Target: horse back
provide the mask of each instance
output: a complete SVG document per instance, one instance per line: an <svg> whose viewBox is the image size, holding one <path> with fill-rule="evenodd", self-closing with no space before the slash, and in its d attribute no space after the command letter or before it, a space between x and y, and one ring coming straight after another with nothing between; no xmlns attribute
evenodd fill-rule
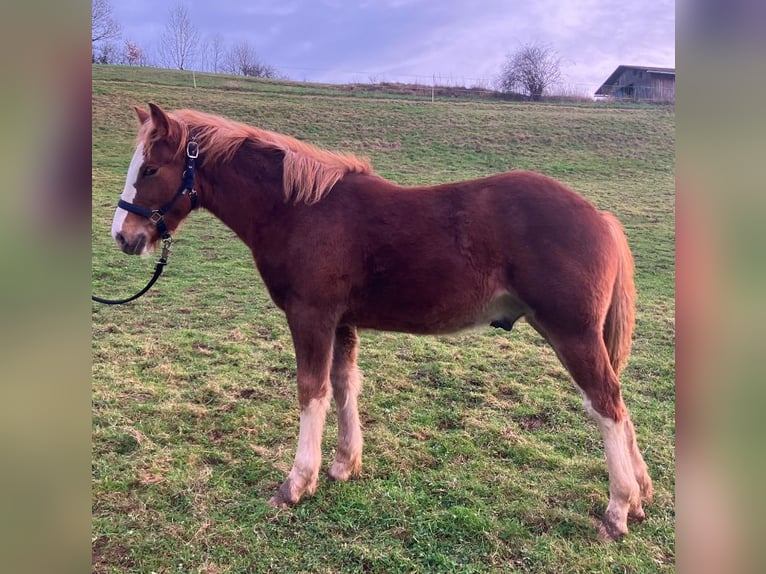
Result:
<svg viewBox="0 0 766 574"><path fill-rule="evenodd" d="M345 177L320 203L297 210L292 225L301 231L285 240L293 265L280 265L280 280L288 291L300 291L303 299L314 297L316 304L335 306L341 321L364 328L422 333L449 332L492 321L512 320L533 310L539 302L557 292L595 281L603 254L598 250L608 231L599 212L581 196L552 179L532 172L515 171L481 179L429 187L402 188L376 176L358 175ZM270 272L260 269L268 285Z"/></svg>

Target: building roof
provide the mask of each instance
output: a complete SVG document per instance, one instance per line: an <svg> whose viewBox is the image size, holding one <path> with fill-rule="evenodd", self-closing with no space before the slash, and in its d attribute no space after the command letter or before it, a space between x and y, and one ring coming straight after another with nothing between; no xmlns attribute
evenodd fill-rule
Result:
<svg viewBox="0 0 766 574"><path fill-rule="evenodd" d="M608 95L611 93L610 87L614 86L621 75L628 70L637 70L644 71L651 74L662 75L666 75L675 77L675 68L650 67L646 66L619 65L615 70L595 93L598 97L599 95L603 96Z"/></svg>

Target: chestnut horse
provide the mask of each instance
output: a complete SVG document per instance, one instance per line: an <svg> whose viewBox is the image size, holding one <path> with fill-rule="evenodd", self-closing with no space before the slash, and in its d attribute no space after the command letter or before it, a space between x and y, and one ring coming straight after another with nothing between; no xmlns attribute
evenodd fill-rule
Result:
<svg viewBox="0 0 766 574"><path fill-rule="evenodd" d="M152 103L149 111L135 108L141 126L122 197L111 229L121 250L134 255L152 250L161 238L156 219L162 219L162 230L172 232L197 205L212 212L247 244L273 301L286 315L296 355L300 427L293 468L269 504L282 507L314 493L321 463L321 440L331 392L338 409L338 449L328 472L331 478L344 481L360 473L363 443L357 404L361 376L357 367L358 328L421 334L441 334L489 324L509 330L521 316L548 341L582 393L587 412L597 422L604 442L609 479L609 502L599 529L603 537L616 539L628 532L627 519L643 519L642 501L651 499L652 486L617 379L629 355L634 324L633 258L617 218L596 209L581 196L549 177L526 171L513 171L480 179L428 187L403 188L376 175L368 162L352 155L329 152L293 138L188 109L168 113ZM191 148L196 156L196 192L179 188Z"/></svg>

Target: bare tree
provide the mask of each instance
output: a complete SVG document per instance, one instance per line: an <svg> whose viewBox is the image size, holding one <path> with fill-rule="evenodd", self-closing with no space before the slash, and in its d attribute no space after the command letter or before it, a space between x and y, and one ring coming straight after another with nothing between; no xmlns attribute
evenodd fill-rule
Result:
<svg viewBox="0 0 766 574"><path fill-rule="evenodd" d="M223 37L221 33L216 33L211 36L205 36L199 45L198 56L198 63L200 71L206 71L216 73L220 72L223 64L225 46Z"/></svg>
<svg viewBox="0 0 766 574"><path fill-rule="evenodd" d="M111 5L108 0L92 0L92 44L113 40L119 37L121 30L119 23L114 19Z"/></svg>
<svg viewBox="0 0 766 574"><path fill-rule="evenodd" d="M224 53L224 40L221 33L217 33L213 35L208 44L209 57L211 70L212 72L217 73L221 71L223 63Z"/></svg>
<svg viewBox="0 0 766 574"><path fill-rule="evenodd" d="M191 21L188 10L183 3L179 2L169 11L169 16L163 35L160 39L159 54L165 66L183 70L187 68L195 54L198 33Z"/></svg>
<svg viewBox="0 0 766 574"><path fill-rule="evenodd" d="M232 45L226 56L224 67L225 71L236 74L247 76L267 78L274 78L278 75L276 69L260 61L255 51L246 40L241 40Z"/></svg>
<svg viewBox="0 0 766 574"><path fill-rule="evenodd" d="M199 43L197 47L197 69L202 72L209 71L209 43L210 41L208 37L203 37Z"/></svg>
<svg viewBox="0 0 766 574"><path fill-rule="evenodd" d="M523 93L535 101L539 101L547 90L561 80L560 63L560 57L548 46L536 43L531 43L523 46L513 54L509 54L503 66L502 72L498 79L498 86L501 91L513 93Z"/></svg>
<svg viewBox="0 0 766 574"><path fill-rule="evenodd" d="M105 64L119 64L119 51L115 43L107 41L101 41L98 45L98 54L94 49L92 56L92 63Z"/></svg>

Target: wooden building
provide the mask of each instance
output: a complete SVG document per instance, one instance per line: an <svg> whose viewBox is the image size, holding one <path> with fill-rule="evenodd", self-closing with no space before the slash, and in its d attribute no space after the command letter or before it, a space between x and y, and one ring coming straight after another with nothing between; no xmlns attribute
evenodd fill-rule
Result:
<svg viewBox="0 0 766 574"><path fill-rule="evenodd" d="M675 103L675 68L662 68L620 65L595 93L596 98L600 98L646 102L667 103Z"/></svg>

